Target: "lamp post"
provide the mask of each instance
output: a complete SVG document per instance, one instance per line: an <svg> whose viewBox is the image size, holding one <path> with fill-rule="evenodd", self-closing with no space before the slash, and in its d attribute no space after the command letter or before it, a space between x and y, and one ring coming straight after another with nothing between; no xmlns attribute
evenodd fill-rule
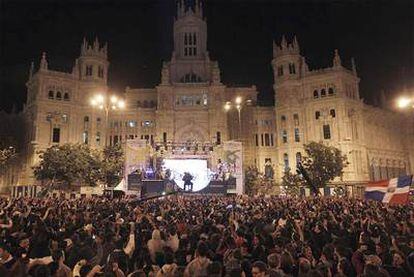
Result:
<svg viewBox="0 0 414 277"><path fill-rule="evenodd" d="M107 146L107 136L106 132L109 126L108 125L109 112L111 111L120 110L124 109L126 105L124 100L121 99L114 95L110 96L109 99L102 94L97 94L92 97L90 101L91 106L99 109L104 111L105 113L105 124L106 128L105 133L105 146Z"/></svg>
<svg viewBox="0 0 414 277"><path fill-rule="evenodd" d="M241 96L237 96L233 101L227 101L224 106L224 108L226 112L230 111L233 107L235 107L238 113L238 127L239 131L238 134L238 138L241 139L241 133L242 128L241 119L241 111L243 107L244 103L243 104L243 99ZM251 103L251 100L247 100L246 102L247 104Z"/></svg>

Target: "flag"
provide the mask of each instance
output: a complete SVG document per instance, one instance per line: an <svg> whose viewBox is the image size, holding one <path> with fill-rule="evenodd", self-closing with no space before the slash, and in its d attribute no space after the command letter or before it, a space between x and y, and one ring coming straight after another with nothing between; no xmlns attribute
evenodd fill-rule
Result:
<svg viewBox="0 0 414 277"><path fill-rule="evenodd" d="M408 198L413 176L412 175L408 176L402 176L388 180L385 180L373 182L369 182L365 189L365 200L371 200L380 201L384 203L393 204L404 204L408 202Z"/></svg>

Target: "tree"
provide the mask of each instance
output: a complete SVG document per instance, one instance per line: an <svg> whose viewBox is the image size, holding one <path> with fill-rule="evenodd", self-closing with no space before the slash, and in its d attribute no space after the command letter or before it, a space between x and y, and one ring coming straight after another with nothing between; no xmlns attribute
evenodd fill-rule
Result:
<svg viewBox="0 0 414 277"><path fill-rule="evenodd" d="M34 174L37 180L45 181L49 181L52 186L69 186L75 183L80 184L85 184L95 186L101 177L101 161L99 152L90 148L84 144L65 144L63 145L55 145L45 150L40 152L40 164L34 167Z"/></svg>
<svg viewBox="0 0 414 277"><path fill-rule="evenodd" d="M7 148L0 149L0 168L4 166L14 157L15 157L15 148L10 146L11 147L5 147Z"/></svg>
<svg viewBox="0 0 414 277"><path fill-rule="evenodd" d="M113 146L108 146L104 148L103 153L102 168L102 172L101 179L107 186L112 187L116 186L122 178L123 169L124 165L124 153L121 146L117 144Z"/></svg>
<svg viewBox="0 0 414 277"><path fill-rule="evenodd" d="M246 171L245 174L245 188L246 194L252 194L250 195L261 194L273 194L275 193L276 185L274 180L272 179L266 178L263 173L260 172L256 166L249 166Z"/></svg>
<svg viewBox="0 0 414 277"><path fill-rule="evenodd" d="M303 167L308 175L310 180L315 187L316 188L322 188L326 186L328 182L333 180L343 174L343 168L347 166L348 162L346 156L342 154L340 150L336 148L331 146L327 146L321 143L311 142L309 144L305 144L304 147L306 155L302 162Z"/></svg>
<svg viewBox="0 0 414 277"><path fill-rule="evenodd" d="M286 170L282 178L282 182L281 184L284 188L285 191L287 195L294 196L299 196L300 194L300 188L303 184L304 186L304 181L299 174L293 174L290 170Z"/></svg>

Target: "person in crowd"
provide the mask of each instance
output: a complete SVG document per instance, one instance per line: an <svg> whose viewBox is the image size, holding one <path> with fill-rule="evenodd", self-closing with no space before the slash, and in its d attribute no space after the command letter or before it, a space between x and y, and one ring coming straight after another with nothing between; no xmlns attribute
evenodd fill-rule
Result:
<svg viewBox="0 0 414 277"><path fill-rule="evenodd" d="M0 276L135 276L350 276L414 276L414 205L397 206L351 198L319 197L310 198L274 197L265 198L240 196L176 195L146 201L138 201L132 198L110 199L103 197L95 197L80 199L70 199L46 197L38 198L21 197L12 199L0 198Z"/></svg>

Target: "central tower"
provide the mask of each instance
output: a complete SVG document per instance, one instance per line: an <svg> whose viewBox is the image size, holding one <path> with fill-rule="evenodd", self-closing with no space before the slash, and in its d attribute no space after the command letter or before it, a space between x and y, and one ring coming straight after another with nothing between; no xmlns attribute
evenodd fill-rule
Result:
<svg viewBox="0 0 414 277"><path fill-rule="evenodd" d="M217 63L210 61L209 54L207 50L207 23L203 17L202 4L197 0L195 2L194 7L186 6L183 0L177 4L177 15L175 19L173 28L174 48L170 62L163 65L163 73L162 84L170 83L174 84L181 83L209 83L213 82L220 83L220 78Z"/></svg>

